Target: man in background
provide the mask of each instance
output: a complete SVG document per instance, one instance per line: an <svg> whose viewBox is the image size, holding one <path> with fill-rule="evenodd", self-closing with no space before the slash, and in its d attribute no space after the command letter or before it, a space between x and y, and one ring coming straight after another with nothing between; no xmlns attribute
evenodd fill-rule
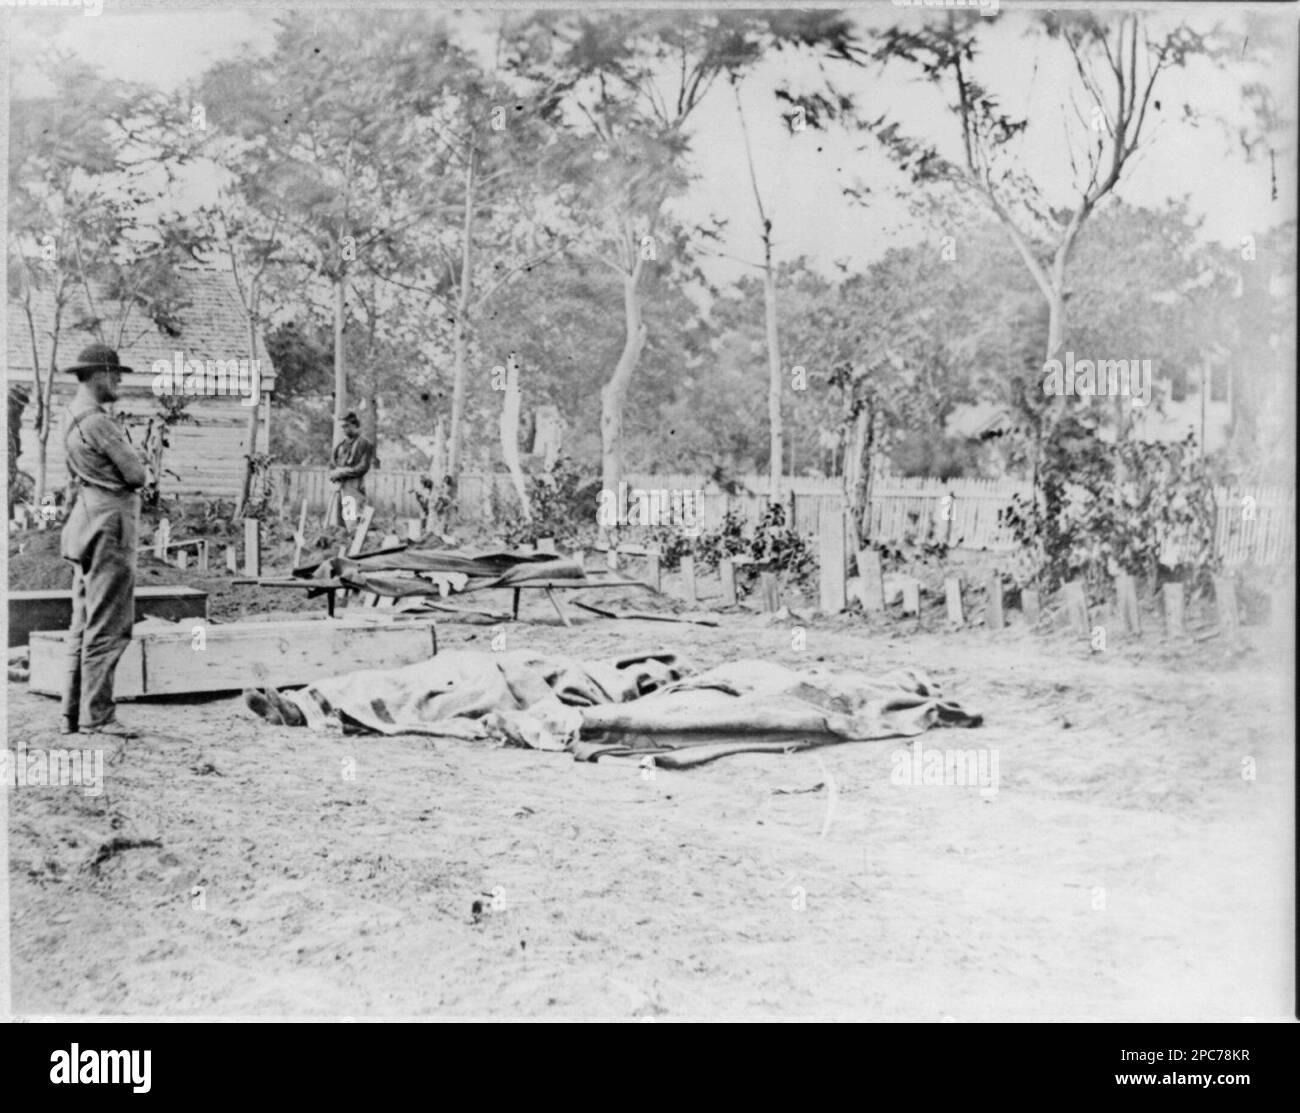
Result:
<svg viewBox="0 0 1300 1113"><path fill-rule="evenodd" d="M135 604L134 593L140 501L138 492L147 480L144 465L119 426L103 407L118 399L121 374L130 370L120 364L118 353L106 345L92 344L79 354L77 365L69 369L81 383L68 410L65 443L67 466L72 475L74 501L61 537L61 556L74 565L72 625L68 642L68 666L62 705L61 732L99 734L128 738L135 735L116 719L113 690L116 667L131 638Z"/></svg>
<svg viewBox="0 0 1300 1113"><path fill-rule="evenodd" d="M360 515L365 501L364 478L374 462L374 444L360 434L360 422L355 412L349 412L342 421L343 439L333 448L329 478L336 486L331 498L327 518L327 526L352 526Z"/></svg>

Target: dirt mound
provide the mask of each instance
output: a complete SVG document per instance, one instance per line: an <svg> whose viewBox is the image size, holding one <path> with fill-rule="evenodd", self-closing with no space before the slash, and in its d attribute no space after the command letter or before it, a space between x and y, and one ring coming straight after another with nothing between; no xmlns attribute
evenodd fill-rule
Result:
<svg viewBox="0 0 1300 1113"><path fill-rule="evenodd" d="M57 528L43 531L32 530L10 535L8 550L9 590L67 590L72 584L72 567L59 556L60 532Z"/></svg>

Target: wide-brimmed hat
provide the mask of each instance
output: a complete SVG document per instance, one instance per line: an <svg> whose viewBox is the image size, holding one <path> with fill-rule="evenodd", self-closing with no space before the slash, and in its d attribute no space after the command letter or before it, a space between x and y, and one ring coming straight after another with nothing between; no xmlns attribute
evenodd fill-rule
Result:
<svg viewBox="0 0 1300 1113"><path fill-rule="evenodd" d="M79 353L76 364L65 369L69 373L75 374L79 380L83 380L96 371L109 370L125 373L130 373L132 369L121 364L118 353L108 345L96 343L86 347Z"/></svg>

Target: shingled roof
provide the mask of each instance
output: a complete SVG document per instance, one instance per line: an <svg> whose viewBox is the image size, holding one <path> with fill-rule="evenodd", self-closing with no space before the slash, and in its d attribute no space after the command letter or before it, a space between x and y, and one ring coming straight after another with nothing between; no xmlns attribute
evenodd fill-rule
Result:
<svg viewBox="0 0 1300 1113"><path fill-rule="evenodd" d="M180 336L169 337L136 310L129 315L118 351L122 362L139 374L150 374L156 360L173 361L178 350L184 359L215 360L247 359L249 355L246 319L230 272L193 265L181 269L179 279L184 292ZM32 378L32 353L28 324L16 292L11 285L8 312L7 364L10 380ZM84 292L77 290L64 310L59 345L59 365L72 366L79 350L100 338L69 325L90 314ZM53 294L47 291L33 290L32 305L41 364L48 359L54 319ZM274 369L259 332L256 341L265 391L273 388ZM119 307L96 291L96 302L100 315L114 321Z"/></svg>

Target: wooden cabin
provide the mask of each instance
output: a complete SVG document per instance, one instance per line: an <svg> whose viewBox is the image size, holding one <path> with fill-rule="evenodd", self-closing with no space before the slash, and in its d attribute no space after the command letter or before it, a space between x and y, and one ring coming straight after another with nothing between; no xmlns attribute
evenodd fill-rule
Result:
<svg viewBox="0 0 1300 1113"><path fill-rule="evenodd" d="M195 265L181 270L184 299L178 335L168 336L134 308L120 324L121 304L96 296L97 313L106 321L102 338L74 326L88 315L86 299L80 290L64 309L58 343L58 366L71 367L82 348L100 339L116 348L123 364L133 369L122 377L121 396L113 411L128 416L128 436L142 448L150 417L160 409L155 385L183 394L192 422L172 425L163 464L165 472L160 488L164 498L237 498L242 482L252 388L253 358L257 358L261 390L256 451L266 453L275 375L260 335L256 335L256 357L250 357L248 324L230 273ZM25 387L30 398L23 411L18 469L36 478L39 446L34 424L36 408L31 327L19 293L11 283L7 317L7 383ZM68 483L63 444L67 405L78 385L74 375L58 370L52 400L54 419L47 444L47 490L54 491ZM32 316L42 371L48 369L53 333L54 308L52 294L32 290ZM168 379L158 382L162 366L170 368Z"/></svg>

